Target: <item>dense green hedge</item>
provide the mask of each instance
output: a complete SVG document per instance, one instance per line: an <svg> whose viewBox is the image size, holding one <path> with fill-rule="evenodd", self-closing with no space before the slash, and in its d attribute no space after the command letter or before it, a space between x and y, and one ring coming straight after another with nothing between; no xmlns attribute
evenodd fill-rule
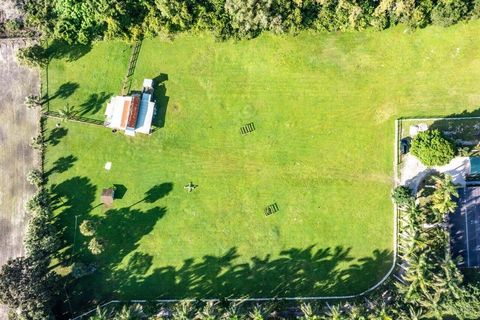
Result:
<svg viewBox="0 0 480 320"><path fill-rule="evenodd" d="M423 27L430 24L445 26L480 16L480 0L332 0L39 0L23 0L23 8L26 13L25 26L41 29L44 33L69 42L87 43L98 38L122 38L128 40L133 40L146 36L190 30L210 30L220 38L251 38L266 30L277 33L296 32L302 29L325 31L357 30L372 27L380 30L402 22L413 27Z"/></svg>
<svg viewBox="0 0 480 320"><path fill-rule="evenodd" d="M420 132L413 140L411 150L412 154L420 159L422 163L428 166L445 165L449 163L454 158L455 154L453 144L444 138L439 130L426 130L428 131Z"/></svg>

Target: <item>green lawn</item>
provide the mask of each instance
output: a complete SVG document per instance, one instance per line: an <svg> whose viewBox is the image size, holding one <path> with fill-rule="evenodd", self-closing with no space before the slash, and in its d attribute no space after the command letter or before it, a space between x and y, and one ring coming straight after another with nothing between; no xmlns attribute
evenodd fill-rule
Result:
<svg viewBox="0 0 480 320"><path fill-rule="evenodd" d="M370 287L385 275L392 262L393 215L389 194L392 185L393 165L394 119L401 116L447 115L477 108L480 102L479 22L444 29L429 28L409 34L401 27L377 33L314 34L304 33L294 37L265 35L250 41L218 42L206 35L180 36L171 43L157 39L144 40L131 89L140 89L144 77L157 79L158 129L150 136L127 137L104 128L68 122L62 129L54 128L54 121L47 122L47 136L52 136L46 155L46 168L57 205L57 222L65 240L61 258L67 266L75 249L74 261L97 261L99 270L93 275L69 283L73 307L85 307L85 303L113 298L130 299L241 296L264 297L342 295L358 293ZM76 83L75 89L50 100L51 110L70 102L87 117L102 119L106 96L119 93L131 50L120 42L102 42L76 61L54 60L49 69L49 90L52 97L64 83ZM87 218L98 221L98 234L107 241L105 253L97 257L91 256L86 248L88 239L78 234L72 249L76 214L79 222ZM113 184L123 185L124 193L109 212L99 206L101 189ZM243 137L238 128L250 121L255 123L256 131ZM277 202L280 211L267 217L263 213L264 206ZM192 180L199 188L189 195L182 187ZM109 173L102 168L107 161L114 163ZM101 98L88 105L92 96Z"/></svg>

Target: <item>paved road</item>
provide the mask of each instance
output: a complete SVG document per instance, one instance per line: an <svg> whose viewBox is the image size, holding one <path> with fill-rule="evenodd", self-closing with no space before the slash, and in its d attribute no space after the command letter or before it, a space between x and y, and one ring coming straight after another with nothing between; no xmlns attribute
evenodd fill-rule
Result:
<svg viewBox="0 0 480 320"><path fill-rule="evenodd" d="M23 104L25 96L39 91L39 78L37 72L18 66L15 60L15 53L19 46L25 45L20 41L0 40L0 117L1 121L0 132L0 265L4 264L9 258L18 256L23 254L23 238L27 219L24 208L26 200L33 194L34 190L25 180L26 173L38 163L38 156L29 146L30 140L37 132L39 112L27 109ZM6 319L6 310L0 306L0 319Z"/></svg>

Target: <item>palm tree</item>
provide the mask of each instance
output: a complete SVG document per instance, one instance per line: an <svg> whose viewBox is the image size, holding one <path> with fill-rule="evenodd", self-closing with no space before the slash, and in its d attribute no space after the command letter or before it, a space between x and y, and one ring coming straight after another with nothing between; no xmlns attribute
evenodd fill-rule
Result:
<svg viewBox="0 0 480 320"><path fill-rule="evenodd" d="M245 302L243 299L231 303L221 315L218 319L225 320L239 320L246 319L245 315L243 315L240 309L240 306Z"/></svg>
<svg viewBox="0 0 480 320"><path fill-rule="evenodd" d="M360 319L362 316L362 314L361 310L357 305L353 305L352 307L351 305L348 315L348 319L357 320L355 319Z"/></svg>
<svg viewBox="0 0 480 320"><path fill-rule="evenodd" d="M340 320L345 319L342 315L340 309L337 305L332 306L334 307L328 305L329 311L326 312L326 315L332 320Z"/></svg>
<svg viewBox="0 0 480 320"><path fill-rule="evenodd" d="M32 109L41 106L41 102L39 97L35 95L30 95L25 98L25 102L24 102L26 107L30 109Z"/></svg>
<svg viewBox="0 0 480 320"><path fill-rule="evenodd" d="M128 306L123 306L120 312L115 315L114 320L138 320L143 319L146 317L143 311L142 305L136 304L128 308L126 307Z"/></svg>
<svg viewBox="0 0 480 320"><path fill-rule="evenodd" d="M91 220L84 220L80 225L79 229L81 234L88 237L89 236L94 236L96 231L96 227L95 223Z"/></svg>
<svg viewBox="0 0 480 320"><path fill-rule="evenodd" d="M411 306L409 306L407 314L403 313L400 317L401 320L420 320L425 318L424 316L423 309L421 308L414 308Z"/></svg>
<svg viewBox="0 0 480 320"><path fill-rule="evenodd" d="M268 318L268 312L260 305L256 305L253 309L249 314L249 318L253 320L263 320Z"/></svg>
<svg viewBox="0 0 480 320"><path fill-rule="evenodd" d="M432 208L437 211L441 214L449 213L453 213L457 207L457 203L450 198L437 199L433 198L433 203Z"/></svg>
<svg viewBox="0 0 480 320"><path fill-rule="evenodd" d="M74 107L69 105L70 104L66 104L63 109L59 110L59 115L62 120L62 121L66 121L75 115Z"/></svg>
<svg viewBox="0 0 480 320"><path fill-rule="evenodd" d="M443 315L441 302L442 294L439 290L433 294L427 293L423 299L421 299L420 304L424 307L426 311L425 318L429 318L429 319L433 318L438 319L443 319Z"/></svg>
<svg viewBox="0 0 480 320"><path fill-rule="evenodd" d="M377 310L378 319L385 320L393 320L393 317L389 314L391 314L390 308L388 308L384 305L381 305L383 306L380 306L378 312Z"/></svg>
<svg viewBox="0 0 480 320"><path fill-rule="evenodd" d="M34 149L38 149L36 150L42 149L45 145L45 143L42 135L40 134L36 136L31 138L31 141L30 146Z"/></svg>
<svg viewBox="0 0 480 320"><path fill-rule="evenodd" d="M236 305L231 305L233 306L228 307L228 309L221 315L219 319L226 320L240 320L244 319L244 318L239 311Z"/></svg>
<svg viewBox="0 0 480 320"><path fill-rule="evenodd" d="M194 316L194 309L192 303L189 301L185 301L185 300L175 304L174 309L172 314L172 318L175 320L188 320L193 318Z"/></svg>
<svg viewBox="0 0 480 320"><path fill-rule="evenodd" d="M34 169L34 170L29 171L26 178L29 183L37 187L39 187L44 181L42 172Z"/></svg>
<svg viewBox="0 0 480 320"><path fill-rule="evenodd" d="M303 314L303 317L300 319L309 320L320 320L321 318L317 315L315 315L315 312L314 312L312 307L311 304L304 303L302 304L301 304L300 308Z"/></svg>
<svg viewBox="0 0 480 320"><path fill-rule="evenodd" d="M458 193L457 188L453 182L451 175L446 174L442 177L434 176L433 178L435 182L435 189L436 189L432 195L432 200L433 208L443 214L448 213L453 213L455 210L457 205L452 198L453 196L458 197Z"/></svg>
<svg viewBox="0 0 480 320"><path fill-rule="evenodd" d="M97 255L101 254L104 250L104 241L100 238L92 238L89 243L88 248L92 254Z"/></svg>
<svg viewBox="0 0 480 320"><path fill-rule="evenodd" d="M456 266L449 253L445 251L445 256L439 263L441 269L441 273L440 271L433 274L433 281L432 288L437 291L443 291L453 295L454 298L458 300L462 294L462 290L460 286L463 280L463 276L462 275Z"/></svg>
<svg viewBox="0 0 480 320"><path fill-rule="evenodd" d="M216 306L214 302L210 301L208 301L202 309L198 311L196 316L195 319L208 320L213 320L217 319L216 313Z"/></svg>
<svg viewBox="0 0 480 320"><path fill-rule="evenodd" d="M426 255L424 254L419 256L418 260L413 259L409 262L409 266L408 270L404 276L405 281L409 283L408 289L405 295L406 299L412 301L416 301L421 300L420 298L421 294L426 294L430 285L430 282L427 275L431 272L428 269L428 264L426 260Z"/></svg>
<svg viewBox="0 0 480 320"><path fill-rule="evenodd" d="M98 305L96 311L95 315L90 317L89 320L108 320L110 317L110 315L107 309L103 309L99 306Z"/></svg>

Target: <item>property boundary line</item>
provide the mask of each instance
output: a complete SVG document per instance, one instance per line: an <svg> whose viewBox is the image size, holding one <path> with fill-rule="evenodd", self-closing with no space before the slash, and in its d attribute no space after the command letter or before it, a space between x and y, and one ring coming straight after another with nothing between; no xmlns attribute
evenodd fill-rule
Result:
<svg viewBox="0 0 480 320"><path fill-rule="evenodd" d="M470 116L468 117L433 117L427 118L429 117L421 118L409 118L411 117L405 118L400 118L397 120L404 121L425 121L434 120L432 121L441 120L463 120L476 119L480 119L480 116Z"/></svg>
<svg viewBox="0 0 480 320"><path fill-rule="evenodd" d="M208 299L167 299L145 300L112 300L98 306L82 314L71 319L74 320L80 320L96 311L98 307L103 308L112 304L121 303L145 303L149 302L164 303L174 303L182 301L193 302L197 301L208 302L218 302L222 301L237 302L254 302L277 301L316 301L353 299L364 296L381 286L392 274L397 264L398 228L398 210L397 205L393 202L393 209L394 215L393 219L394 223L393 238L393 257L392 264L390 268L383 278L371 287L358 294L339 296L325 296L303 297L284 297L262 298L234 298L220 299L216 298ZM398 185L398 180L396 175L398 171L399 129L399 123L404 119L395 119L395 132L393 145L394 149L393 167L394 171L394 187Z"/></svg>
<svg viewBox="0 0 480 320"><path fill-rule="evenodd" d="M92 119L79 116L72 116L67 118L69 119L67 120L76 122L89 124L99 126L104 126L104 122L100 120ZM52 111L48 111L44 113L45 116L53 118L62 119L62 118L58 112Z"/></svg>
<svg viewBox="0 0 480 320"><path fill-rule="evenodd" d="M130 92L132 82L132 78L134 74L139 56L141 48L142 42L142 40L138 40L133 44L132 49L131 55L129 61L127 69L127 72L122 83L122 85L121 94L124 95Z"/></svg>

